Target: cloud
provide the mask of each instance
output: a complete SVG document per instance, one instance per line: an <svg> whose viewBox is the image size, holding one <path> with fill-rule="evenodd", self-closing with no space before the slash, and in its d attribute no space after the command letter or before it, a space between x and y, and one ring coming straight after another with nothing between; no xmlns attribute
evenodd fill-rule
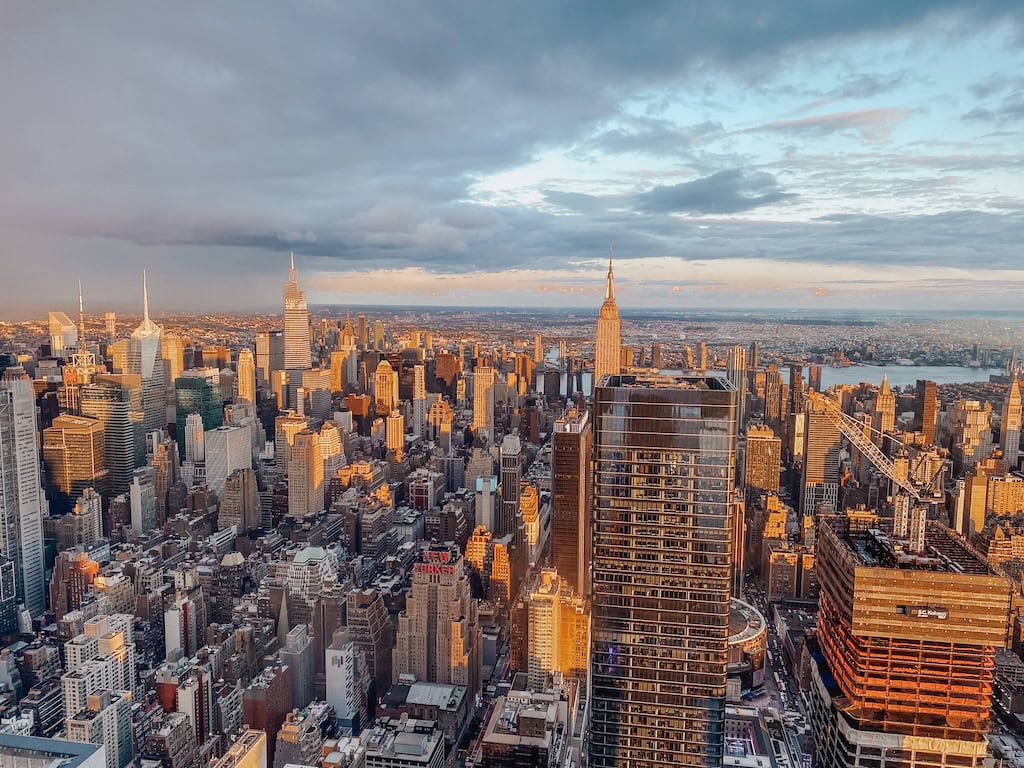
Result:
<svg viewBox="0 0 1024 768"><path fill-rule="evenodd" d="M713 174L704 178L669 186L660 186L636 196L637 206L640 210L658 213L691 212L711 214L724 214L741 212L795 198L796 195L781 190L775 177L766 172L746 172L740 169L732 169Z"/></svg>
<svg viewBox="0 0 1024 768"><path fill-rule="evenodd" d="M824 136L845 131L857 132L868 143L880 143L888 141L893 131L898 124L911 116L912 110L902 108L876 108L812 116L805 118L776 121L747 130L750 132L771 132L801 134L816 136Z"/></svg>
<svg viewBox="0 0 1024 768"><path fill-rule="evenodd" d="M790 87L804 99L872 99L899 86L902 73L870 74L870 59L880 39L927 43L937 28L978 35L1020 19L1019 3L887 2L828 4L768 0L755 10L738 1L695 6L669 2L595 6L582 0L549 1L532 8L454 0L380 4L233 2L180 10L115 1L56 10L31 3L12 4L5 14L0 63L0 249L5 266L27 248L36 269L0 283L0 302L47 294L48 278L87 263L115 300L123 289L122 276L153 262L177 265L166 277L168 292L202 304L225 301L223 283L199 275L243 279L247 289L229 299L277 302L282 255L294 248L309 273L372 264L385 268L419 267L437 275L509 267L547 268L583 262L613 242L627 254L699 254L711 260L730 254L802 255L807 251L857 252L818 237L832 226L812 219L823 212L851 210L843 204L816 210L800 175L809 161L799 157L786 169L759 155L767 141L729 128L750 114L792 114L755 99L757 86ZM762 135L809 136L847 132L876 141L904 118L883 108L779 122L763 127ZM556 158L551 176L574 178L568 161L593 160L593 185L555 184L546 176L491 200L475 192L483 180L516 172L547 155ZM859 58L833 88L799 80L793 66L818 51ZM753 210L799 218L797 222L731 222L725 218ZM1012 194L1001 203L1010 219L990 220L992 232L1016 226ZM701 232L689 218L720 217ZM693 95L704 82L712 83L706 100ZM1006 154L992 145L985 156Z"/></svg>

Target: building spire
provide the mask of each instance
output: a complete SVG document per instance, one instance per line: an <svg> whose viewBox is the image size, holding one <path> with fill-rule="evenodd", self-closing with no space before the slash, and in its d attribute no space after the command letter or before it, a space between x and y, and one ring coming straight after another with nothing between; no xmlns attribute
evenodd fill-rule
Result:
<svg viewBox="0 0 1024 768"><path fill-rule="evenodd" d="M144 311L143 324L147 326L151 323L150 322L148 300L148 292L146 272L144 269L143 274L143 295Z"/></svg>
<svg viewBox="0 0 1024 768"><path fill-rule="evenodd" d="M78 280L79 298L79 329L80 351L86 351L85 329L84 318L84 306L81 279Z"/></svg>
<svg viewBox="0 0 1024 768"><path fill-rule="evenodd" d="M606 300L614 300L613 275L613 255L612 246L610 243L609 248L609 263L607 277Z"/></svg>
<svg viewBox="0 0 1024 768"><path fill-rule="evenodd" d="M290 252L290 262L289 279L293 282L297 282L297 278L295 265L294 258L294 252Z"/></svg>

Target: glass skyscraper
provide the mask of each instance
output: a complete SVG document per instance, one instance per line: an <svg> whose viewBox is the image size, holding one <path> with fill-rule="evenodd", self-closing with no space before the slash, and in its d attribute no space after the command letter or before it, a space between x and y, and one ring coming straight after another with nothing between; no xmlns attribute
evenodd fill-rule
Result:
<svg viewBox="0 0 1024 768"><path fill-rule="evenodd" d="M615 766L638 768L672 765L721 766L725 737L726 675L729 627L732 520L730 512L734 483L738 393L728 380L713 377L612 375L599 382L594 399L593 615L591 677L590 764L596 768Z"/></svg>

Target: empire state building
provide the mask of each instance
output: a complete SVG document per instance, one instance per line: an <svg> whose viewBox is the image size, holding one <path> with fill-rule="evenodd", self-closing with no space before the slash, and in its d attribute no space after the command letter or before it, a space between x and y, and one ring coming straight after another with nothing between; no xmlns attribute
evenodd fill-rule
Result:
<svg viewBox="0 0 1024 768"><path fill-rule="evenodd" d="M284 364L286 370L305 370L312 368L308 309L304 292L299 288L293 254L292 256L289 277L284 289Z"/></svg>
<svg viewBox="0 0 1024 768"><path fill-rule="evenodd" d="M621 331L619 314L614 295L612 261L612 256L610 251L607 278L606 298L601 307L598 319L593 382L595 389L599 384L604 376L618 374L621 369Z"/></svg>

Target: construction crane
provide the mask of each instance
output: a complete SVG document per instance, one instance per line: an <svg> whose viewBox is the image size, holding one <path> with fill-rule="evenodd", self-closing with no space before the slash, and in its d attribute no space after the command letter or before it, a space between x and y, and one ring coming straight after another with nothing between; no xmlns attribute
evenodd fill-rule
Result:
<svg viewBox="0 0 1024 768"><path fill-rule="evenodd" d="M829 397L811 389L806 395L809 405L817 406L815 410L825 415L834 426L881 472L895 485L916 501L924 501L921 496L922 490L934 495L936 482L941 478L946 462L941 463L938 470L925 482L919 485L915 484L909 476L905 477L897 471L895 464L865 433L865 425L874 434L883 435L879 431L849 416ZM890 436L890 440L905 448L904 444Z"/></svg>

